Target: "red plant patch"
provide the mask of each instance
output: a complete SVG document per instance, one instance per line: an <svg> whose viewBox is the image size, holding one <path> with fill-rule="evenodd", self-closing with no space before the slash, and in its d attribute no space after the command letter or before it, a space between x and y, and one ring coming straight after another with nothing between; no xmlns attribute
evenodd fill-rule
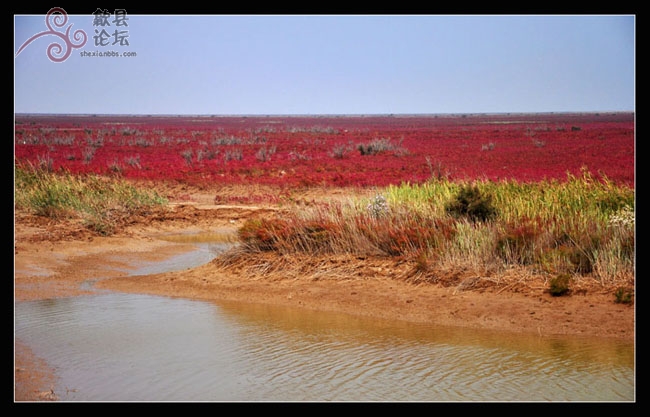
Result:
<svg viewBox="0 0 650 417"><path fill-rule="evenodd" d="M496 180L509 179L526 182L550 179L565 180L568 173L578 176L583 167L596 176L601 175L616 183L634 187L635 127L634 113L584 114L539 114L442 116L231 116L75 116L15 115L15 161L45 166L53 170L64 169L72 173L89 173L117 175L132 179L176 181L200 185L261 184L287 187L308 186L383 186L407 182L420 183L432 177L445 177L453 180L480 179Z"/></svg>

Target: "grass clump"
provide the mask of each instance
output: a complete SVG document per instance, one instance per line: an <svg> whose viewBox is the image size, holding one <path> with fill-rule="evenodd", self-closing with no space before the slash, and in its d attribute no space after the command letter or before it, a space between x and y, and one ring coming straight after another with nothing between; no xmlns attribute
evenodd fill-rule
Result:
<svg viewBox="0 0 650 417"><path fill-rule="evenodd" d="M568 274L559 274L550 280L549 287L549 293L553 296L559 296L566 295L569 291L569 285L572 277Z"/></svg>
<svg viewBox="0 0 650 417"><path fill-rule="evenodd" d="M374 197L361 197L344 202L317 204L308 208L298 207L276 218L247 223L239 233L245 244L245 251L274 251L280 254L345 254L358 257L379 256L412 263L417 274L434 274L433 269L443 269L451 275L458 273L487 277L506 271L522 268L534 274L553 277L552 294L564 294L562 276L596 279L601 286L614 288L634 281L635 259L634 190L612 184L605 178L597 182L586 170L581 177L568 176L567 182L545 181L533 183L476 181L468 182L453 182L444 178L417 185L405 184L378 190Z"/></svg>
<svg viewBox="0 0 650 417"><path fill-rule="evenodd" d="M375 138L370 141L366 143L361 143L356 146L362 156L365 155L374 155L382 153L392 152L398 156L403 155L408 153L407 149L402 146L400 140L398 144L393 143L390 138Z"/></svg>
<svg viewBox="0 0 650 417"><path fill-rule="evenodd" d="M116 226L123 220L132 215L143 214L153 207L165 204L166 199L151 191L139 189L121 180L103 178L98 176L74 176L66 172L55 172L31 165L15 166L14 181L14 198L15 208L26 210L36 215L57 219L81 219L85 227L102 235L112 234Z"/></svg>

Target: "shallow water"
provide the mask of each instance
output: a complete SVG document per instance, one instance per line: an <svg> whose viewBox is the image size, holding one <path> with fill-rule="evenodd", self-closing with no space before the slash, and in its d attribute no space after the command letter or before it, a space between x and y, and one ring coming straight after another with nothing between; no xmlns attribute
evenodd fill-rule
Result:
<svg viewBox="0 0 650 417"><path fill-rule="evenodd" d="M22 302L15 305L15 335L54 367L59 378L53 389L62 401L635 401L634 344L618 341L570 337L544 337L431 326L290 308L238 303L209 303L173 298L121 293L99 293L94 295L62 299ZM138 273L162 272L159 268L178 268L189 267L176 257L156 265L140 265L134 271ZM189 263L199 264L221 249L201 245L195 253L183 255Z"/></svg>
<svg viewBox="0 0 650 417"><path fill-rule="evenodd" d="M634 373L633 346L619 342L515 335L371 320L351 316L255 305L227 303L214 304L162 297L116 293L43 301L33 301L16 304L16 336L29 344L37 355L46 359L56 370L60 378L54 390L63 401L519 401L629 401L634 399Z"/></svg>

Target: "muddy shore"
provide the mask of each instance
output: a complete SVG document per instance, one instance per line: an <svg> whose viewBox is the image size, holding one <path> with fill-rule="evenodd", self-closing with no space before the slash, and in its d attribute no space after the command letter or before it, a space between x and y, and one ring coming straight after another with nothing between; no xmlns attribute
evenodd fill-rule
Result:
<svg viewBox="0 0 650 417"><path fill-rule="evenodd" d="M190 249L191 245L162 239L167 234L207 231L229 235L249 216L260 216L279 209L272 206L214 205L212 193L184 190L189 199L172 203L166 213L135 219L111 237L98 237L74 222L55 222L23 213L15 212L14 301L76 296L93 290L82 290L79 284L94 277L102 277L95 287L118 291L161 295L211 301L228 300L289 306L325 312L329 311L416 322L537 334L541 337L553 335L591 336L635 340L635 305L615 303L612 291L589 281L581 282L581 290L569 296L553 297L545 291L548 286L536 276L520 276L515 284L487 288L460 284L474 281L468 276L457 285L438 285L403 281L405 265L386 259L359 259L344 256L314 260L313 270L303 274L273 274L252 276L232 270L225 271L213 262L188 270L143 276L131 277L123 270L137 260L159 260ZM56 374L42 359L37 357L19 340L14 340L15 360L14 401L50 401L58 399L52 389ZM316 272L327 262L333 266L342 265L355 274L325 276Z"/></svg>

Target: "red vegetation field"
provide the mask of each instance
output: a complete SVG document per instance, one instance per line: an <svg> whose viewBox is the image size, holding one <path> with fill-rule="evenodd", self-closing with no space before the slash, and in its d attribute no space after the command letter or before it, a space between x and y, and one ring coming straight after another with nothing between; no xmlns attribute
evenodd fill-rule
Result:
<svg viewBox="0 0 650 417"><path fill-rule="evenodd" d="M541 114L370 116L137 116L15 115L15 161L44 165L53 170L64 169L72 173L91 173L117 175L130 179L169 180L196 184L268 184L289 187L318 185L325 186L382 186L407 182L418 183L435 176L454 180L475 179L534 181L545 179L565 180L568 172L577 176L584 167L595 176L604 176L613 182L635 188L635 117L633 113Z"/></svg>

